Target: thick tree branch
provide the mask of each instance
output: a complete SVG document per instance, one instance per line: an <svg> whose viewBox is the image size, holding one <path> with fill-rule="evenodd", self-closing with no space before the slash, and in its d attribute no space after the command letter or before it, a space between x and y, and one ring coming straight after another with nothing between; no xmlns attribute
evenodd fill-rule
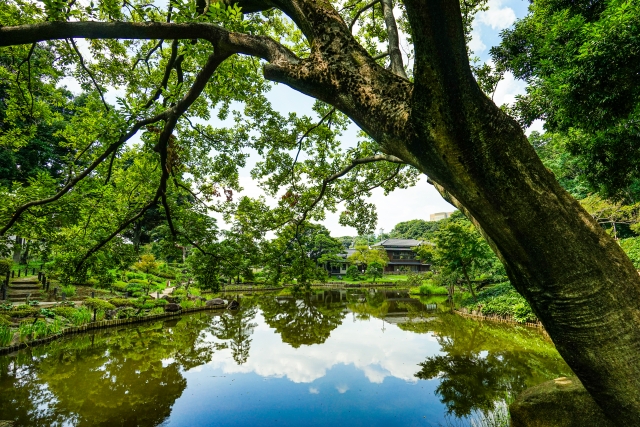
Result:
<svg viewBox="0 0 640 427"><path fill-rule="evenodd" d="M227 52L245 54L259 57L271 62L279 62L298 63L299 59L291 51L268 37L251 35L231 32L222 27L213 24L203 23L194 23L180 24L156 22L141 23L125 22L102 22L85 21L81 22L50 22L8 27L0 27L0 47L39 42L43 41L72 38L106 39L200 39L208 41L218 48Z"/></svg>

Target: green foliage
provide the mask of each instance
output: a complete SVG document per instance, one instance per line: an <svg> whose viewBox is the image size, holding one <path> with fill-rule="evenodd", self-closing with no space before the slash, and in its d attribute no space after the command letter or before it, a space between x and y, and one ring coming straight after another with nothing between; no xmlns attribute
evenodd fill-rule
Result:
<svg viewBox="0 0 640 427"><path fill-rule="evenodd" d="M81 307L71 314L71 318L69 320L76 326L80 326L85 324L91 322L93 314L90 310L85 307Z"/></svg>
<svg viewBox="0 0 640 427"><path fill-rule="evenodd" d="M153 270L157 268L158 264L153 254L144 254L140 257L140 261L133 266L140 271L144 271L146 274Z"/></svg>
<svg viewBox="0 0 640 427"><path fill-rule="evenodd" d="M640 160L640 85L637 78L640 68L640 5L637 1L619 0L592 2L569 2L549 0L532 2L526 17L516 22L514 28L504 31L502 45L491 50L494 62L529 83L526 96L519 97L512 112L526 126L539 118L545 120L546 138L560 138L577 161L579 177L604 196L626 197L630 185L640 178L637 166Z"/></svg>
<svg viewBox="0 0 640 427"><path fill-rule="evenodd" d="M411 294L426 295L448 295L448 289L443 286L437 286L431 283L420 285L420 286L411 290Z"/></svg>
<svg viewBox="0 0 640 427"><path fill-rule="evenodd" d="M366 275L372 279L374 283L377 278L381 278L383 275L384 268L383 266L380 262L374 261L367 265Z"/></svg>
<svg viewBox="0 0 640 427"><path fill-rule="evenodd" d="M131 272L126 272L126 277L128 281L130 281L134 279L144 280L146 278L144 274Z"/></svg>
<svg viewBox="0 0 640 427"><path fill-rule="evenodd" d="M0 347L6 347L12 342L15 331L10 327L8 325L0 324Z"/></svg>
<svg viewBox="0 0 640 427"><path fill-rule="evenodd" d="M72 307L55 307L51 309L51 311L56 314L55 315L63 317L69 320L72 320L74 315L77 311L78 310Z"/></svg>
<svg viewBox="0 0 640 427"><path fill-rule="evenodd" d="M19 327L19 331L20 341L34 340L58 333L61 331L62 327L61 323L57 319L50 323L43 320L38 320L34 323L30 321L22 322Z"/></svg>
<svg viewBox="0 0 640 427"><path fill-rule="evenodd" d="M636 237L630 238L620 240L619 242L622 248L629 257L633 263L636 268L640 270L640 237Z"/></svg>
<svg viewBox="0 0 640 427"><path fill-rule="evenodd" d="M127 287L127 283L125 282L117 281L112 284L112 288L115 290L120 291L122 292L126 290Z"/></svg>
<svg viewBox="0 0 640 427"><path fill-rule="evenodd" d="M11 271L13 265L13 261L10 259L0 259L0 280L3 280L6 274Z"/></svg>
<svg viewBox="0 0 640 427"><path fill-rule="evenodd" d="M135 305L135 301L130 299L120 298L113 298L107 301L113 305L113 306L118 307L131 307Z"/></svg>
<svg viewBox="0 0 640 427"><path fill-rule="evenodd" d="M386 251L380 246L375 246L371 248L365 245L357 245L354 252L347 258L350 263L360 266L364 265L368 265L372 263L376 263L383 267L387 265L389 261Z"/></svg>
<svg viewBox="0 0 640 427"><path fill-rule="evenodd" d="M67 285L65 286L61 286L60 289L61 294L64 293L66 294L67 298L70 298L75 296L76 294L76 287L72 285Z"/></svg>
<svg viewBox="0 0 640 427"><path fill-rule="evenodd" d="M425 240L430 241L433 237L434 233L438 231L442 223L447 220L431 221L427 221L418 219L398 223L389 233L390 238Z"/></svg>
<svg viewBox="0 0 640 427"><path fill-rule="evenodd" d="M14 308L14 309L9 312L10 316L16 318L21 318L30 317L36 315L38 312L38 310L29 306L25 305L21 305Z"/></svg>
<svg viewBox="0 0 640 427"><path fill-rule="evenodd" d="M535 322L537 318L524 298L507 282L490 287L477 294L477 301L471 298L467 298L462 301L461 305L471 310L477 310L480 306L482 314L490 316L493 315L504 317L509 316L513 316L514 320L522 323L529 322Z"/></svg>
<svg viewBox="0 0 640 427"><path fill-rule="evenodd" d="M193 301L189 300L185 300L181 302L180 301L180 305L183 309L194 308L196 305L197 304Z"/></svg>
<svg viewBox="0 0 640 427"><path fill-rule="evenodd" d="M345 277L348 279L353 280L358 280L360 277L360 272L357 266L353 265L351 265L347 268Z"/></svg>
<svg viewBox="0 0 640 427"><path fill-rule="evenodd" d="M99 310L106 311L115 309L115 305L109 301L97 298L88 298L84 300L83 304L87 307L92 310Z"/></svg>
<svg viewBox="0 0 640 427"><path fill-rule="evenodd" d="M173 296L186 296L187 294L187 293L186 289L182 288L177 288L179 289L174 289L174 291L172 293Z"/></svg>

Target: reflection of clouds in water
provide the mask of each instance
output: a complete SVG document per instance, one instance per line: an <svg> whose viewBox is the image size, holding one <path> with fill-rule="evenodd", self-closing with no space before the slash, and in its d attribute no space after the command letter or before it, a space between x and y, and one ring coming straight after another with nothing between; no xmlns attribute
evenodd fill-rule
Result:
<svg viewBox="0 0 640 427"><path fill-rule="evenodd" d="M354 323L345 319L342 324L332 332L330 337L321 345L302 346L296 349L282 342L279 334L275 333L266 323L259 312L254 321L258 325L254 330L248 361L242 365L236 365L228 348L215 352L209 364L229 374L253 372L264 377L286 377L291 381L297 383L310 383L325 376L327 370L338 364L353 365L362 372L370 382L380 384L387 377L394 377L410 382L417 382L415 374L418 370L418 363L423 362L425 357L438 354L440 349L434 337L428 334L416 334L403 331L394 325L387 325L384 334L380 328L382 320L374 319ZM216 340L212 336L208 335L207 340Z"/></svg>
<svg viewBox="0 0 640 427"><path fill-rule="evenodd" d="M320 393L318 389L313 387L310 387L309 389L309 393L312 394L318 394Z"/></svg>
<svg viewBox="0 0 640 427"><path fill-rule="evenodd" d="M341 394L342 394L346 393L349 389L350 388L346 385L338 385L337 387L336 385L336 390Z"/></svg>

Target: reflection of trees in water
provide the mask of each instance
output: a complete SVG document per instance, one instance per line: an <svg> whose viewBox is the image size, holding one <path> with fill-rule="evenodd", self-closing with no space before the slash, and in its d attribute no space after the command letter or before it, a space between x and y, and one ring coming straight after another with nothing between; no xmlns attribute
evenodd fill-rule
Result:
<svg viewBox="0 0 640 427"><path fill-rule="evenodd" d="M256 316L257 310L248 299L243 299L241 308L236 312L225 312L214 320L209 329L218 339L227 341L216 346L217 349L230 348L232 352L232 356L235 362L239 365L246 363L248 359L251 341L251 336L257 324L252 322Z"/></svg>
<svg viewBox="0 0 640 427"><path fill-rule="evenodd" d="M362 320L367 320L372 317L382 319L387 317L404 318L411 320L426 316L426 305L417 298L412 298L407 291L392 291L386 290L372 289L370 290L359 290L351 291L348 295L348 309L355 314L357 319Z"/></svg>
<svg viewBox="0 0 640 427"><path fill-rule="evenodd" d="M416 332L433 332L445 354L430 357L420 364L421 370L415 375L421 379L432 379L437 377L440 382L436 390L442 402L447 406L449 413L459 417L467 417L475 411L486 413L494 409L495 403L546 380L571 373L569 368L559 356L552 343L544 339L538 332L519 327L482 323L454 315L442 315L435 321L424 323L420 331L417 323L400 325L403 329Z"/></svg>
<svg viewBox="0 0 640 427"><path fill-rule="evenodd" d="M289 344L295 348L305 345L320 344L326 341L332 331L340 325L345 316L345 303L343 295L338 291L324 291L313 293L308 293L295 297L262 298L259 303L267 324L280 334L282 341Z"/></svg>
<svg viewBox="0 0 640 427"><path fill-rule="evenodd" d="M76 336L44 346L22 351L16 356L0 357L0 393L3 397L0 406L0 419L16 420L16 425L41 426L61 425L94 426L154 426L160 424L170 413L171 407L186 387L186 381L180 371L211 361L212 350L203 342L201 332L210 321L210 315L184 317L170 328L163 328L162 322L116 330L112 329L92 335Z"/></svg>

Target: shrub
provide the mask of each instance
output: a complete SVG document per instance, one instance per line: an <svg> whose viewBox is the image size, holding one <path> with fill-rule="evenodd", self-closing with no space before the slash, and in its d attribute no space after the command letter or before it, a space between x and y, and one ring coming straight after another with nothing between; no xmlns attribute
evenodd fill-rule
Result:
<svg viewBox="0 0 640 427"><path fill-rule="evenodd" d="M97 279L93 278L90 278L86 280L85 285L88 286L92 287L96 287L99 285L99 281Z"/></svg>
<svg viewBox="0 0 640 427"><path fill-rule="evenodd" d="M22 305L17 307L10 312L11 317L20 318L30 317L35 315L38 311L37 309L24 305Z"/></svg>
<svg viewBox="0 0 640 427"><path fill-rule="evenodd" d="M12 329L7 325L0 325L0 346L5 347L7 347L11 342L13 338L14 334L14 330Z"/></svg>
<svg viewBox="0 0 640 427"><path fill-rule="evenodd" d="M62 293L64 292L67 298L72 297L76 295L76 287L72 285L66 285L68 286L63 286L60 288L60 292Z"/></svg>
<svg viewBox="0 0 640 427"><path fill-rule="evenodd" d="M0 259L0 279L4 279L4 278L9 271L10 273L13 263L11 259Z"/></svg>
<svg viewBox="0 0 640 427"><path fill-rule="evenodd" d="M437 286L430 284L425 284L417 288L417 293L412 290L412 294L427 295L447 295L448 291L446 287L441 286Z"/></svg>
<svg viewBox="0 0 640 427"><path fill-rule="evenodd" d="M143 279L133 279L129 280L129 285L142 285L146 286L150 283L147 280Z"/></svg>
<svg viewBox="0 0 640 427"><path fill-rule="evenodd" d="M185 289L181 288L179 289L175 289L172 293L173 296L185 296L187 295L187 291Z"/></svg>
<svg viewBox="0 0 640 427"><path fill-rule="evenodd" d="M356 280L360 278L360 272L356 266L352 265L347 268L347 270L345 276L348 279L352 280Z"/></svg>
<svg viewBox="0 0 640 427"><path fill-rule="evenodd" d="M163 299L158 299L153 301L156 307L164 307L168 302L167 300Z"/></svg>
<svg viewBox="0 0 640 427"><path fill-rule="evenodd" d="M141 279L139 280L145 279L145 275L140 273L128 272L127 271L126 276L127 280L131 281L133 279Z"/></svg>
<svg viewBox="0 0 640 427"><path fill-rule="evenodd" d="M112 288L118 291L124 292L125 291L127 287L127 282L117 281L112 284Z"/></svg>
<svg viewBox="0 0 640 427"><path fill-rule="evenodd" d="M152 315L155 314L162 314L164 313L164 309L161 307L155 307L148 313Z"/></svg>
<svg viewBox="0 0 640 427"><path fill-rule="evenodd" d="M77 309L70 307L54 307L54 308L50 310L57 315L65 318L70 320L74 317L73 316L77 311Z"/></svg>
<svg viewBox="0 0 640 427"><path fill-rule="evenodd" d="M180 301L180 306L184 309L192 308L195 307L195 302L190 300L185 300L181 302Z"/></svg>
<svg viewBox="0 0 640 427"><path fill-rule="evenodd" d="M137 311L137 310L131 307L127 307L118 312L118 317L119 319L123 319L123 318L127 319L136 315Z"/></svg>
<svg viewBox="0 0 640 427"><path fill-rule="evenodd" d="M40 315L41 315L47 318L55 318L55 313L53 310L45 308L41 308L43 309L40 309Z"/></svg>
<svg viewBox="0 0 640 427"><path fill-rule="evenodd" d="M507 281L484 290L477 295L478 299L475 301L470 297L465 298L462 302L462 306L472 310L476 309L481 305L481 311L483 315L512 316L518 322L533 322L537 320L528 303Z"/></svg>
<svg viewBox="0 0 640 427"><path fill-rule="evenodd" d="M115 306L111 303L109 301L97 298L87 298L84 302L85 306L93 310L100 310L104 311L111 310L115 309Z"/></svg>
<svg viewBox="0 0 640 427"><path fill-rule="evenodd" d="M189 294L192 295L197 296L201 296L201 290L197 288L192 287L190 288L189 289Z"/></svg>
<svg viewBox="0 0 640 427"><path fill-rule="evenodd" d="M71 322L76 326L80 326L90 322L92 318L92 312L85 307L81 307L74 312L71 316Z"/></svg>
<svg viewBox="0 0 640 427"><path fill-rule="evenodd" d="M109 304L110 303L116 307L131 307L135 305L135 301L133 300L122 298L114 298L109 300Z"/></svg>

